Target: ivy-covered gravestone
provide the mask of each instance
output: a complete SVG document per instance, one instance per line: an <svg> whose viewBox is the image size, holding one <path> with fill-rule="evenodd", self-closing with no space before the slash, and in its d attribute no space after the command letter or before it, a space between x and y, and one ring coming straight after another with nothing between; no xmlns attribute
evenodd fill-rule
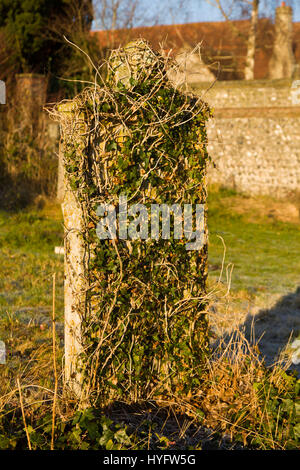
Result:
<svg viewBox="0 0 300 470"><path fill-rule="evenodd" d="M61 126L64 161L65 189L63 208L65 224L65 268L66 384L84 403L106 403L112 399L133 400L192 395L199 387L208 352L205 287L207 262L206 197L205 175L208 156L206 148L206 120L211 116L207 105L193 95L186 94L175 88L167 79L167 60L151 49L146 41L140 40L112 52L107 65L107 78L104 82L98 74L97 84L86 89L71 101L57 106Z"/></svg>

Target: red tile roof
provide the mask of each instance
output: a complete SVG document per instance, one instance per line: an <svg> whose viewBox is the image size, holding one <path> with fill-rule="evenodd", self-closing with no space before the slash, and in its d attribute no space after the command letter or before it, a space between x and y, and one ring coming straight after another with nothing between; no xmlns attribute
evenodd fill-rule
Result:
<svg viewBox="0 0 300 470"><path fill-rule="evenodd" d="M140 27L129 30L105 31L95 31L91 34L97 35L101 47L114 48L136 38L145 38L156 49L173 50L174 53L187 44L192 47L200 43L203 58L213 71L217 71L219 62L221 66L220 79L232 79L243 78L243 71L246 53L246 40L250 23L247 19L230 23L225 21L217 22L207 22L176 25L160 25L148 27ZM274 36L274 26L270 20L262 18L258 21L257 46L255 62L255 79L267 78L269 61L272 51ZM293 46L297 62L300 63L300 23L294 23ZM239 36L234 29L239 30Z"/></svg>

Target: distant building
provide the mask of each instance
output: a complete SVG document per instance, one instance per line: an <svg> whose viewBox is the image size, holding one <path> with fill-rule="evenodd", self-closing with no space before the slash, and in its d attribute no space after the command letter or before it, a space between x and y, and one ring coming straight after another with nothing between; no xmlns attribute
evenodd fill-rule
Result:
<svg viewBox="0 0 300 470"><path fill-rule="evenodd" d="M194 48L197 44L201 44L201 56L203 61L208 67L210 72L222 80L228 80L243 79L243 73L245 64L247 47L245 39L248 34L250 24L249 20L232 21L241 33L237 35L231 23L223 21L219 22L207 22L176 25L161 25L150 27L141 27L128 30L118 30L113 32L103 31L95 31L91 33L97 36L101 47L114 48L136 38L142 37L149 41L152 46L157 49L163 49L167 52L171 51L175 57L183 48ZM282 49L281 43L283 34L278 41L278 21L276 26L268 18L263 18L258 21L257 39L254 75L255 79L265 79L270 77L269 69L271 57L275 61L273 52ZM297 64L300 64L300 22L293 22L289 7L282 5L278 10L283 9L287 20L291 22L290 27L290 33L287 37L291 44L282 48L289 54L293 54L294 61L297 71ZM277 73L275 77L279 78ZM289 30L289 26L285 24Z"/></svg>

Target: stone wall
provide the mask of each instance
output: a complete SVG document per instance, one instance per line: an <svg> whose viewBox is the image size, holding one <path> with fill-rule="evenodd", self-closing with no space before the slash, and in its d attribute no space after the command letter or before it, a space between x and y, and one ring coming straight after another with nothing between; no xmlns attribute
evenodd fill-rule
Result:
<svg viewBox="0 0 300 470"><path fill-rule="evenodd" d="M233 118L217 118L211 121L208 134L209 144L208 149L216 165L216 169L210 168L209 181L222 184L226 186L233 187L240 191L252 194L267 194L279 197L287 196L296 191L300 191L300 117L292 118L245 117Z"/></svg>
<svg viewBox="0 0 300 470"><path fill-rule="evenodd" d="M270 82L253 82L247 86L244 82L237 82L233 85L229 82L220 82L204 94L206 101L212 106L215 117L208 123L208 149L212 158L216 165L209 168L209 182L221 184L249 194L266 194L278 197L290 197L300 190L300 106L293 106L291 96L291 82L282 81ZM202 95L205 87L199 87L198 92Z"/></svg>
<svg viewBox="0 0 300 470"><path fill-rule="evenodd" d="M274 107L287 107L292 106L291 92L291 88L293 81L288 79L280 80L256 80L248 82L246 81L224 81L205 83L198 83L193 89L209 103L215 109L223 108Z"/></svg>

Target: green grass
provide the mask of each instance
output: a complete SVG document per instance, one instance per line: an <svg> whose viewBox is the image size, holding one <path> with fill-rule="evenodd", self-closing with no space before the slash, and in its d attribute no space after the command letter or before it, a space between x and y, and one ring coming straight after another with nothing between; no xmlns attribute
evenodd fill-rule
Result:
<svg viewBox="0 0 300 470"><path fill-rule="evenodd" d="M234 291L243 289L252 293L265 292L285 294L294 290L299 284L298 272L300 263L300 224L284 223L267 217L257 216L251 210L251 201L248 213L239 215L231 208L236 195L233 191L222 189L216 190L210 189L208 202L209 212L208 220L209 230L209 258L210 272L209 276L212 281L219 276L223 254L223 244L219 236L223 237L226 247L226 263L234 263L231 286ZM63 237L63 222L59 205L50 205L42 210L30 209L14 213L0 212L0 314L6 311L13 312L22 308L34 308L51 307L52 291L52 273L56 273L57 277L56 300L58 317L63 318L63 257L54 254L54 247L62 245ZM223 279L225 282L226 274L224 269ZM268 199L263 203L268 205Z"/></svg>
<svg viewBox="0 0 300 470"><path fill-rule="evenodd" d="M63 258L54 254L54 247L62 244L63 236L63 227L60 212L60 208L55 206L43 211L33 209L15 213L0 212L0 315L7 311L13 313L19 309L37 309L51 306L52 292L52 276L55 272L57 276L57 313L62 319L63 311Z"/></svg>
<svg viewBox="0 0 300 470"><path fill-rule="evenodd" d="M235 290L243 289L253 293L263 291L273 293L286 293L294 290L299 284L300 248L300 224L287 223L261 216L256 217L256 213L237 214L232 209L232 201L236 193L223 189L216 191L210 190L208 201L209 253L209 264L220 267L224 250L222 242L218 236L222 237L226 246L226 263L234 263L231 288ZM217 277L211 271L211 278ZM251 202L249 202L249 211L251 212ZM265 197L265 205L269 202ZM225 271L222 279L225 279Z"/></svg>

